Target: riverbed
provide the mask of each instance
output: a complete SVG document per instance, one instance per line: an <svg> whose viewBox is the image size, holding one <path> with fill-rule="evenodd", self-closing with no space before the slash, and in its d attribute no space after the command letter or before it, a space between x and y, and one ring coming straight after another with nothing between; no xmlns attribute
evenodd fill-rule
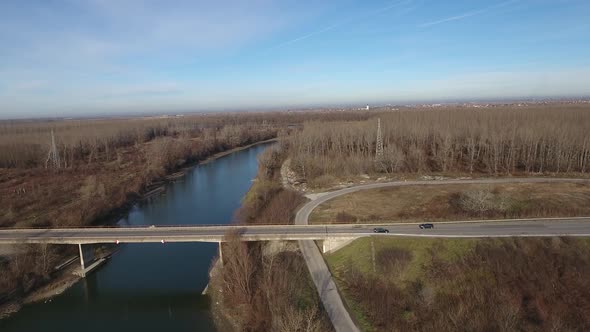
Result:
<svg viewBox="0 0 590 332"><path fill-rule="evenodd" d="M163 244L125 244L101 267L60 295L49 301L27 305L11 318L0 321L0 332L22 331L193 331L215 331L209 309L208 297L201 294L208 282L208 271L217 251L217 244L205 243L167 243ZM241 199L248 189L257 172L257 155L269 145L261 144L194 167L174 183L168 184L164 194L134 206L127 216L118 222L122 225L157 225L226 224L231 222L235 211L239 208Z"/></svg>

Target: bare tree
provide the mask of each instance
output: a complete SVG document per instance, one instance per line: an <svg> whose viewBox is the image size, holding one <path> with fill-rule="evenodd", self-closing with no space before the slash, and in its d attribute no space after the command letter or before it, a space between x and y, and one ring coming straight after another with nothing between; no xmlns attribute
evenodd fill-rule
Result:
<svg viewBox="0 0 590 332"><path fill-rule="evenodd" d="M256 271L256 265L246 243L240 240L239 230L228 231L225 236L225 242L223 245L224 259L223 274L225 283L224 287L227 291L227 300L239 305L240 304L251 305L254 295L252 284L252 278Z"/></svg>

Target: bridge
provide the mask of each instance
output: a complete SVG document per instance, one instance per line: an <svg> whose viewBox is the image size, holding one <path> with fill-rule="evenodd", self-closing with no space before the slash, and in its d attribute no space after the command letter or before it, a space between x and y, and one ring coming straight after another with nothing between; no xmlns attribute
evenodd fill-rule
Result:
<svg viewBox="0 0 590 332"><path fill-rule="evenodd" d="M0 244L40 243L53 244L74 244L79 246L83 276L101 263L94 261L92 244L192 242L206 242L221 243L225 241L227 232L237 232L241 241L274 241L319 240L323 243L323 251L327 251L336 243L370 235L387 236L442 237L452 238L472 237L555 236L590 236L590 217L579 217L575 218L556 218L438 222L433 229L421 229L414 223L297 225L191 226L169 226L70 228L32 229L0 229ZM390 233L374 233L374 227L385 227ZM220 245L220 257L223 257ZM88 266L89 262L94 262Z"/></svg>
<svg viewBox="0 0 590 332"><path fill-rule="evenodd" d="M389 233L381 233L376 235L389 236L465 237L550 236L590 236L590 217L573 217L571 218L549 218L437 222L434 229L420 229L417 223L356 224L295 225L193 226L165 226L72 228L30 229L0 229L0 244L37 243L60 244L138 243L175 242L224 242L227 232L237 231L242 241L257 241L324 240L334 238L356 238L376 234L372 231L376 227L388 228Z"/></svg>

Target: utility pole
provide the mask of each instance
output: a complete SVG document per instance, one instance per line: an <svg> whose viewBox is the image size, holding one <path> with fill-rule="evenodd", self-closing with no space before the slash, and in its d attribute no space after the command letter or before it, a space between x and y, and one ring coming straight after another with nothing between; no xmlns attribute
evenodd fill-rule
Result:
<svg viewBox="0 0 590 332"><path fill-rule="evenodd" d="M376 269L375 254L374 237L375 236L371 236L371 245L372 259L372 263L373 273L376 273Z"/></svg>
<svg viewBox="0 0 590 332"><path fill-rule="evenodd" d="M383 158L384 151L383 142L382 132L381 131L380 118L378 118L377 134L377 138L376 151L375 161L381 161Z"/></svg>

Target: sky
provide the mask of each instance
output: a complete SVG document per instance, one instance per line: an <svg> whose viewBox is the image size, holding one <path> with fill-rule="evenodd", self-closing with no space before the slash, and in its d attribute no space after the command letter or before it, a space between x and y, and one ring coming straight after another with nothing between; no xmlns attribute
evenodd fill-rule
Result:
<svg viewBox="0 0 590 332"><path fill-rule="evenodd" d="M0 118L51 117L140 113L273 109L304 107L515 98L590 96L590 0L448 0L351 1L264 0L224 1L53 0L1 0L0 5Z"/></svg>

